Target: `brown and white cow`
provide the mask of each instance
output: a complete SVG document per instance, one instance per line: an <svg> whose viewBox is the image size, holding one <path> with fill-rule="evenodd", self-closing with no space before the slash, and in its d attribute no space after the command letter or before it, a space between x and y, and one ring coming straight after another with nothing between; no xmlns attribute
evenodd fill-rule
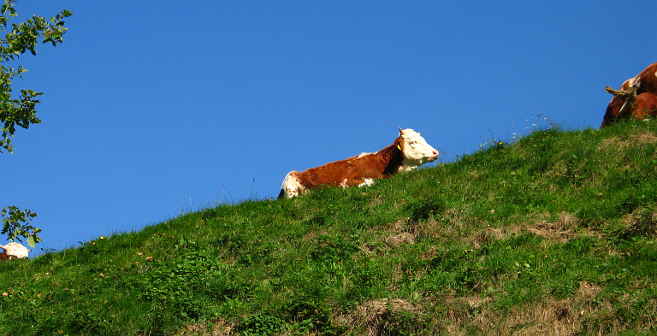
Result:
<svg viewBox="0 0 657 336"><path fill-rule="evenodd" d="M5 245L0 245L0 260L18 259L23 258L27 258L29 254L29 249L19 243L11 242Z"/></svg>
<svg viewBox="0 0 657 336"><path fill-rule="evenodd" d="M614 90L608 87L605 89L610 93L614 95L607 107L601 127L607 126L620 119L627 118L632 118L641 120L650 116L657 117L657 109L654 105L655 97L657 97L657 63L649 65L636 76L624 81L619 90Z"/></svg>
<svg viewBox="0 0 657 336"><path fill-rule="evenodd" d="M333 162L301 172L291 171L284 178L278 198L290 198L298 196L308 190L322 186L338 186L343 188L353 186L367 186L373 184L375 179L387 178L399 172L410 171L425 163L437 160L439 152L427 143L421 134L412 129L399 130L399 135L392 144L374 153L364 153L342 160Z"/></svg>

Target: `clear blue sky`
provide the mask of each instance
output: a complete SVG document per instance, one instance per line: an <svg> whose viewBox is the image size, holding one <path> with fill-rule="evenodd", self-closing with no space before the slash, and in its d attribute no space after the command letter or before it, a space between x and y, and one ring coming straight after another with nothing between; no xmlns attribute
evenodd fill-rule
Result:
<svg viewBox="0 0 657 336"><path fill-rule="evenodd" d="M64 44L54 48L44 45L37 57L25 57L22 62L30 70L16 86L45 92L39 110L44 123L17 133L15 155L2 154L0 206L13 204L39 212L36 225L44 228L42 248L62 249L102 235L136 230L189 211L227 202L276 197L284 174L291 170L301 170L362 152L378 150L393 141L398 127L418 129L442 154L442 163L477 150L480 144L492 138L511 138L513 133L524 133L541 114L567 129L598 127L610 96L602 90L605 85L615 86L657 59L656 1L635 1L626 6L617 1L496 1L492 2L394 1L111 1L67 0L55 1L17 0L21 17L34 14L49 16L64 8L73 10Z"/></svg>

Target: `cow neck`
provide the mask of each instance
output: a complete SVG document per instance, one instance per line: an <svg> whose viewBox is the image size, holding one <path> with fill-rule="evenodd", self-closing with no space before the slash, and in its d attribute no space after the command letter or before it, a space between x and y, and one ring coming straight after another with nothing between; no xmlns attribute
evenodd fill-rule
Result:
<svg viewBox="0 0 657 336"><path fill-rule="evenodd" d="M391 175L397 173L399 169L403 162L403 158L401 150L397 148L398 141L395 141L393 144L379 151L377 154L382 160L384 163L384 175Z"/></svg>

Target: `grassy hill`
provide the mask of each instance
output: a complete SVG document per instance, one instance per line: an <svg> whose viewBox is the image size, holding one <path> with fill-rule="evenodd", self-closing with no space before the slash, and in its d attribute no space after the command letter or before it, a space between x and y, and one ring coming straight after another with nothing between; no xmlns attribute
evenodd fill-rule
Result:
<svg viewBox="0 0 657 336"><path fill-rule="evenodd" d="M253 201L191 213L135 233L121 234L84 243L81 247L26 260L0 263L0 335L363 335L582 334L655 334L657 327L657 121L624 123L606 129L565 132L553 130L535 132L513 144L499 143L452 163L400 175L367 188L323 189L298 199Z"/></svg>

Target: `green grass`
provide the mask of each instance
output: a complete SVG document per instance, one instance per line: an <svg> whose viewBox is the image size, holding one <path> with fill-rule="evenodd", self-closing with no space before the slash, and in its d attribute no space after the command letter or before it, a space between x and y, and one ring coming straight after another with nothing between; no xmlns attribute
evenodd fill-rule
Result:
<svg viewBox="0 0 657 336"><path fill-rule="evenodd" d="M623 123L605 129L564 132L556 130L538 131L512 144L499 143L452 163L380 180L373 187L344 189L326 188L292 200L249 201L188 214L135 233L121 234L85 243L80 247L25 260L0 263L0 300L0 335L222 335L230 332L235 335L352 335L523 334L557 333L647 335L657 331L657 121Z"/></svg>

